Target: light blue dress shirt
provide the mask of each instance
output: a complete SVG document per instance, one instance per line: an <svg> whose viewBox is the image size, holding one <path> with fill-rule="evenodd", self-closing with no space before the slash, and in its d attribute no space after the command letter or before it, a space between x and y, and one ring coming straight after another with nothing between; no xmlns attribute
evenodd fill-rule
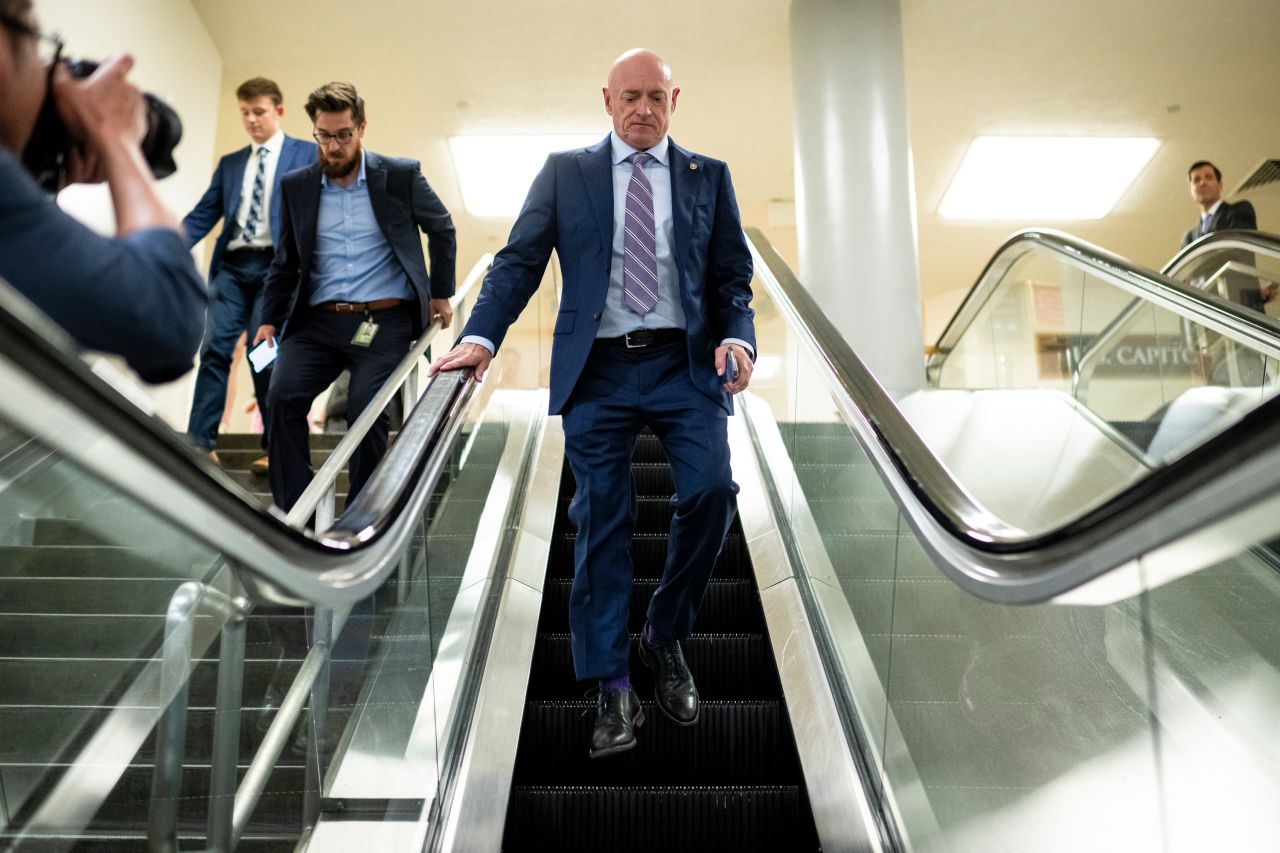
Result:
<svg viewBox="0 0 1280 853"><path fill-rule="evenodd" d="M362 149L358 178L348 187L341 187L322 174L313 266L310 306L332 301L345 302L367 302L391 298L414 299L409 279L379 227L371 203L366 176L365 156Z"/></svg>

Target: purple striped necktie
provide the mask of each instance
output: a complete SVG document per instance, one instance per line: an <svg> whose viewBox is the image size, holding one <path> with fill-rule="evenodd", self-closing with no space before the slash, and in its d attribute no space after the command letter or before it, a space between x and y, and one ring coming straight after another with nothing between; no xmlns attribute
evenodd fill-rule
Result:
<svg viewBox="0 0 1280 853"><path fill-rule="evenodd" d="M627 191L624 225L623 302L630 310L641 317L654 310L658 301L658 287L656 253L655 219L652 186L644 173L643 164L654 158L645 152L636 152L625 159L633 165L633 172Z"/></svg>

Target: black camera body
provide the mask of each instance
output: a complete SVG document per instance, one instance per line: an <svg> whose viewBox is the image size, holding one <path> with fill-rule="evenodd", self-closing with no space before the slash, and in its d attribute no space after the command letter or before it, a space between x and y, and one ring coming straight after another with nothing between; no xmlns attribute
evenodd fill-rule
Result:
<svg viewBox="0 0 1280 853"><path fill-rule="evenodd" d="M69 155L75 142L60 116L51 86L23 155L23 163L42 188L52 193L61 188ZM182 123L176 112L160 98L149 93L143 93L147 114L147 131L140 145L141 151L154 176L158 179L166 178L177 170L172 154L182 136ZM89 60L63 60L64 64L74 79L82 79L91 75L100 63Z"/></svg>

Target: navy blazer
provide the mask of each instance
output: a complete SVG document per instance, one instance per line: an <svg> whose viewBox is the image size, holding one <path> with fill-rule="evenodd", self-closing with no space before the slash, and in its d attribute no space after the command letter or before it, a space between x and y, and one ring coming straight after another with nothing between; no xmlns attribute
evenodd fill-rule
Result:
<svg viewBox="0 0 1280 853"><path fill-rule="evenodd" d="M230 226L236 219L241 201L245 171L252 151L252 145L221 157L209 186L204 195L182 222L190 249L203 238L221 219L225 224L212 252L209 275L211 279L216 276L233 230ZM273 188L269 212L269 226L273 244L278 244L280 231L280 187L283 176L290 172L313 164L318 160L316 143L295 138L285 135L272 183Z"/></svg>
<svg viewBox="0 0 1280 853"><path fill-rule="evenodd" d="M1233 204L1224 201L1214 213L1210 221L1209 232L1225 230L1257 230L1256 213L1251 203L1245 199ZM1182 244L1184 247L1202 236L1199 231L1199 223L1185 233Z"/></svg>
<svg viewBox="0 0 1280 853"><path fill-rule="evenodd" d="M587 148L552 154L534 181L505 247L497 255L462 335L483 336L499 347L509 326L517 318L538 287L553 249L557 252L563 281L561 302L554 329L550 384L550 412L557 415L566 403L584 367L599 327L609 285L614 227L613 184L610 137ZM675 257L681 302L685 314L690 378L694 386L732 413L732 397L723 390L724 379L715 373L714 350L724 338L742 339L755 348L751 299L752 261L743 231L727 164L686 150L672 142L669 146Z"/></svg>
<svg viewBox="0 0 1280 853"><path fill-rule="evenodd" d="M455 286L456 236L450 214L424 178L418 161L388 157L365 150L365 167L371 205L379 227L408 278L419 302L414 334L420 334L429 322L429 299L452 297ZM286 335L287 321L308 308L321 189L321 167L318 163L288 175L281 185L281 234L265 286L261 324L276 326L282 339ZM432 274L427 273L419 227L428 237Z"/></svg>

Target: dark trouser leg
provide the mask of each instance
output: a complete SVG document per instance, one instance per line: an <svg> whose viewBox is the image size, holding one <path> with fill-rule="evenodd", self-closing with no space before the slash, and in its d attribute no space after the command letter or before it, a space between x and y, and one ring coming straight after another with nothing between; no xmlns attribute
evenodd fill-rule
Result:
<svg viewBox="0 0 1280 853"><path fill-rule="evenodd" d="M648 607L648 620L657 642L684 639L692 630L697 611L736 510L737 485L732 480L727 433L727 412L716 402L697 390L689 381L686 355L682 351L665 365L656 360L645 363L655 371L645 389L644 404L649 425L662 442L668 457L676 486L675 513L670 526L667 560L661 582Z"/></svg>
<svg viewBox="0 0 1280 853"><path fill-rule="evenodd" d="M279 343L280 351L274 365L268 393L269 433L269 476L274 503L285 511L290 510L311 480L309 433L307 418L312 402L336 377L344 365L344 353L334 342L333 315L305 314L297 319L288 336Z"/></svg>
<svg viewBox="0 0 1280 853"><path fill-rule="evenodd" d="M348 344L344 349L351 376L348 395L347 414L348 423L352 426L408 352L412 341L412 321L406 308L400 307L374 313L373 317L379 328L371 345L363 347ZM350 461L350 487L348 495L348 505L358 494L370 477L385 453L388 439L388 415L383 412L354 453ZM346 340L349 341L362 317L358 318Z"/></svg>
<svg viewBox="0 0 1280 853"><path fill-rule="evenodd" d="M206 318L206 330L201 350L187 432L192 441L205 450L215 449L217 442L217 431L225 408L228 377L232 354L239 336L244 330L250 314L250 304L238 281L237 271L229 265L224 265L210 283L211 300Z"/></svg>
<svg viewBox="0 0 1280 853"><path fill-rule="evenodd" d="M566 454L578 486L568 512L577 529L574 578L570 602L570 623L575 672L578 679L605 679L628 674L630 646L627 629L632 576L630 548L636 515L635 491L630 472L631 457L640 423L631 375L635 365L625 352L596 346L563 414Z"/></svg>

